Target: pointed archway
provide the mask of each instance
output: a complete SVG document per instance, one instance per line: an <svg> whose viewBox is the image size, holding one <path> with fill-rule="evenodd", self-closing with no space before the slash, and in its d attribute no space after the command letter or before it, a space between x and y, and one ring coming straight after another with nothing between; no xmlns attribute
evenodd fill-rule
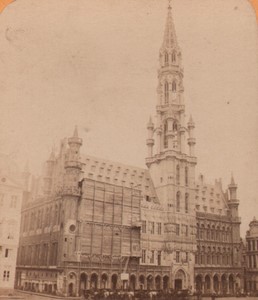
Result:
<svg viewBox="0 0 258 300"><path fill-rule="evenodd" d="M180 290L186 288L186 276L185 272L181 269L180 269L175 273L174 286L175 290Z"/></svg>

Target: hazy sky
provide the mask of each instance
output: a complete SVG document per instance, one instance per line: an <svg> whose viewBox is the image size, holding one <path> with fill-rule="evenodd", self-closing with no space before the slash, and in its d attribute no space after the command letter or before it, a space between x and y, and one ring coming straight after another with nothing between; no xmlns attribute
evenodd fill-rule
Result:
<svg viewBox="0 0 258 300"><path fill-rule="evenodd" d="M88 154L143 167L146 154L146 124L150 114L155 115L158 55L162 41L167 10L167 0L43 0L18 0L6 8L0 16L0 152L8 154L22 167L29 160L32 172L38 173L44 160L48 157L54 144L58 150L60 139L71 135L76 124L84 141L83 152ZM242 234L246 231L247 225L258 211L258 92L257 27L254 11L247 0L173 0L172 5L176 30L183 57L186 110L187 119L191 113L196 124L196 154L198 158L197 173L202 172L210 183L221 176L225 188L229 182L232 170L239 187L240 211L243 223Z"/></svg>

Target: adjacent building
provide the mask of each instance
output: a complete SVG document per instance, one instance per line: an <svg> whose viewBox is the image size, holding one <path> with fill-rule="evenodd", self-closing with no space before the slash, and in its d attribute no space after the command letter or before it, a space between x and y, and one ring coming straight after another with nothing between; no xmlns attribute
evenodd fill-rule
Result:
<svg viewBox="0 0 258 300"><path fill-rule="evenodd" d="M215 292L222 294L233 294L243 286L243 271L241 263L240 219L238 213L237 187L233 178L227 189L223 190L221 181L216 181L214 185L206 183L203 175L196 179L195 169L197 162L194 150L196 142L194 132L195 124L192 117L186 122L185 113L182 57L173 22L171 7L169 5L163 42L159 52L159 60L156 114L155 123L150 119L147 125L148 136L146 142L148 150L145 169L85 155L81 153L82 141L76 128L72 136L61 141L59 153L52 152L46 163L43 176L34 182L31 192L26 194L22 209L22 218L16 282L17 288L33 291L60 294L67 296L79 296L84 289L96 288L167 289L184 289L199 290L207 294Z"/></svg>
<svg viewBox="0 0 258 300"><path fill-rule="evenodd" d="M0 294L5 294L12 293L14 288L15 271L19 236L21 209L23 190L23 184L17 167L8 156L0 155Z"/></svg>
<svg viewBox="0 0 258 300"><path fill-rule="evenodd" d="M254 219L250 222L249 226L249 230L246 233L246 249L245 253L246 263L246 288L247 292L253 293L257 293L258 291L258 222L254 216Z"/></svg>

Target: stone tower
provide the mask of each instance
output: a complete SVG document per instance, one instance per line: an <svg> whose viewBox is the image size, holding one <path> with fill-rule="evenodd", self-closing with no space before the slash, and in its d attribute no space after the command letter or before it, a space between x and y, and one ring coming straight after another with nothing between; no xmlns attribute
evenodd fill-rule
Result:
<svg viewBox="0 0 258 300"><path fill-rule="evenodd" d="M238 213L239 201L237 198L237 186L235 183L233 175L232 174L231 181L231 182L228 187L229 193L228 205L230 210L232 225L232 233L233 253L233 265L236 266L241 266L241 250L239 246L240 242L240 225L241 223L240 218Z"/></svg>
<svg viewBox="0 0 258 300"><path fill-rule="evenodd" d="M76 252L79 246L76 239L78 235L79 220L78 219L78 209L80 196L80 192L79 183L82 167L80 160L80 149L82 145L82 139L78 137L78 132L76 127L72 137L68 138L68 143L69 147L66 153L64 166L65 170L63 187L62 194L63 203L61 215L63 237L62 238L62 261L71 260L76 260Z"/></svg>
<svg viewBox="0 0 258 300"><path fill-rule="evenodd" d="M196 219L194 207L195 187L195 167L197 160L194 154L194 150L195 140L193 131L195 126L191 116L186 127L185 120L185 112L183 78L182 58L180 48L178 44L173 21L171 5L169 5L163 41L159 54L158 85L157 91L156 124L150 119L147 125L148 133L148 138L146 143L148 148L148 156L145 160L153 181L159 200L164 207L165 233L164 241L167 254L167 261L171 266L171 286L177 288L189 288L194 286L193 272L194 264L194 253L196 248L195 231L195 225ZM186 149L186 134L188 134L188 140L189 150Z"/></svg>

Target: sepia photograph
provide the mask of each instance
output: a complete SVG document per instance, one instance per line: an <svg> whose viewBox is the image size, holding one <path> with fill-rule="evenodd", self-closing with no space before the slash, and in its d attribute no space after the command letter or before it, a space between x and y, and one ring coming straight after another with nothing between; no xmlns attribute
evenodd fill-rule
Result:
<svg viewBox="0 0 258 300"><path fill-rule="evenodd" d="M258 295L258 43L256 11L249 0L55 0L15 0L0 8L0 288L0 299L26 299L31 300L64 299L154 300L257 299Z"/></svg>

